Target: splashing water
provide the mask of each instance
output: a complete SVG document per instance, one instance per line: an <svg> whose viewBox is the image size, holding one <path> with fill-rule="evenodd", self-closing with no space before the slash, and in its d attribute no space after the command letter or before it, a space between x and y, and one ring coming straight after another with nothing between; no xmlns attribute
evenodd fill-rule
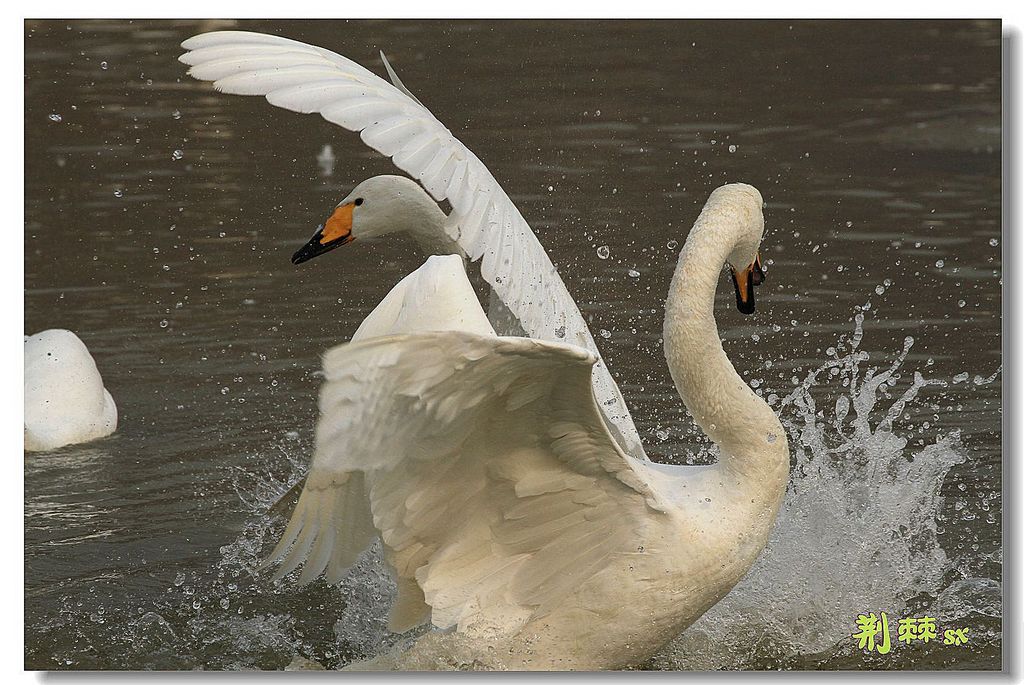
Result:
<svg viewBox="0 0 1024 685"><path fill-rule="evenodd" d="M966 579L969 590L954 584L940 594L951 565L936 536L944 500L939 493L948 471L967 458L956 431L908 454L908 440L893 427L926 386L947 386L945 381L927 379L915 370L911 385L886 407L879 404L895 385L914 341L908 336L901 352L887 369L871 368L860 374L870 355L861 349L864 313L856 313L853 336L842 336L829 361L810 372L787 397L768 396L788 432L794 460L790 485L769 542L752 569L729 594L646 665L650 668L696 670L765 668L766 662L777 668L804 668L835 654L851 654L856 615L882 609L896 617L911 615L923 596L941 596L934 609L972 591L988 597L987 609L999 615L998 582L986 579ZM844 391L819 410L814 395L833 390L838 382ZM938 611L948 618L960 617L986 603L960 602L961 613Z"/></svg>
<svg viewBox="0 0 1024 685"><path fill-rule="evenodd" d="M907 427L899 423L925 387L948 385L914 371L912 383L896 397L892 396L914 340L910 337L889 367L863 369L870 356L861 349L864 314L857 313L852 336L841 336L828 361L811 372L786 396L765 393L787 429L794 458L790 486L769 543L748 575L721 601L643 667L680 670L794 668L820 665L836 654L851 653L853 624L858 612L885 610L901 617L920 605L921 596L936 598L930 610L941 619L958 619L974 611L997 618L1002 614L998 581L965 577L950 583L951 564L937 538L943 500L939 490L949 470L967 458L955 431L932 444L908 451ZM179 589L184 609L146 615L137 620L136 633L146 643L182 647L207 668L282 668L298 655L333 668L375 656L411 640L387 631L387 613L394 595L394 582L383 562L379 543L374 543L340 585L332 587L320 581L302 589L287 580L278 586L254 570L273 537L268 509L304 469L302 460L285 454L291 470L289 478L239 469L233 481L240 500L254 515L234 542L223 547L215 578L191 578ZM237 654L230 662L203 660L204 654ZM993 381L993 377L975 379L976 385ZM187 611L198 600L203 610Z"/></svg>

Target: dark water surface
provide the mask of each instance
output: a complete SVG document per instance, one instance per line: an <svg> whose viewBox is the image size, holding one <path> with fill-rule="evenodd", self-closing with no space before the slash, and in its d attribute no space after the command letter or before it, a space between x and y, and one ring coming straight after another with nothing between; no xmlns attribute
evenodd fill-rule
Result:
<svg viewBox="0 0 1024 685"><path fill-rule="evenodd" d="M755 317L737 315L723 280L718 324L736 367L779 405L808 371L849 351L855 313L864 314L861 347L883 369L914 338L884 405L890 406L920 373L947 385L927 386L897 417L891 431L905 441L903 462L934 443L946 466L914 486L942 494L902 525L897 499L870 478L852 495L850 474L814 485L843 497L853 517L873 502L876 518L862 527L894 527L885 545L915 547L908 525L927 537L936 578L924 587L847 533L820 529L803 547L863 547L863 569L824 554L812 577L841 589L855 573L873 578L871 586L905 588L899 606L856 604L808 584L804 599L829 611L771 615L790 629L785 644L767 640L767 610L728 613L729 624L754 636L743 654L686 646L646 665L658 668L999 668L1001 641L1001 400L1000 27L992 22L386 22L26 22L25 333L58 327L75 330L89 346L120 411L120 430L108 440L25 457L27 669L282 668L298 653L336 667L389 641L378 620L388 601L373 571L339 588L274 586L251 570L275 532L262 513L311 455L320 353L347 338L388 290L423 259L398 237L371 247L354 245L295 268L288 258L354 183L394 168L351 134L318 118L274 109L262 99L227 96L185 76L178 44L198 31L230 27L275 33L337 50L383 75L376 50L384 48L407 86L488 165L540 237L595 332L654 459L701 461L706 449L676 396L659 347L663 302L679 246L711 190L725 182L748 181L765 195L769 273ZM898 645L889 656L865 655L849 645L857 614L884 610L903 615L938 613L973 631L968 646ZM812 389L818 408L793 409L791 444L810 421L826 422L844 391L843 376L824 373ZM829 439L873 460L873 448L839 429ZM337 159L329 176L316 160L327 144ZM782 565L796 577L809 566L799 553Z"/></svg>

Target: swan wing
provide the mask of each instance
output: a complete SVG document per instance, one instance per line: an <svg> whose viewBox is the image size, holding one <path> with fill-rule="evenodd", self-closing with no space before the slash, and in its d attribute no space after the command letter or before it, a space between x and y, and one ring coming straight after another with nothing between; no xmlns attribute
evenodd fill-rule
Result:
<svg viewBox="0 0 1024 685"><path fill-rule="evenodd" d="M608 431L594 399L589 377L596 357L582 348L523 338L505 338L449 331L377 338L335 347L325 355L315 453L308 479L287 529L266 563L279 563L278 576L305 564L299 582L308 582L326 571L327 579L339 579L369 542L368 525L380 536L399 581L399 596L392 611L392 628L406 629L428 617L439 627L508 629L550 609L620 556L634 553L645 522L666 508L644 479L644 468L620 449Z"/></svg>
<svg viewBox="0 0 1024 685"><path fill-rule="evenodd" d="M481 273L532 338L575 344L599 355L597 346L582 315L532 229L483 163L416 99L385 60L393 85L345 57L318 47L275 36L241 31L223 31L200 34L181 43L187 52L180 57L196 79L212 81L219 92L265 96L270 104L301 113L318 113L326 120L358 133L366 144L392 159L396 166L416 178L437 201L447 199L453 208L446 229L473 261L482 260ZM613 426L613 433L628 453L646 459L639 435L619 390L603 361L597 363L592 381L601 410Z"/></svg>

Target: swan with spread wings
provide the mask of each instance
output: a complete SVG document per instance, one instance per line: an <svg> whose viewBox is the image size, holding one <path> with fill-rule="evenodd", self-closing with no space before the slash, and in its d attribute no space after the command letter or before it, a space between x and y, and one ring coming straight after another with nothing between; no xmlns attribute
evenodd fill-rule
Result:
<svg viewBox="0 0 1024 685"><path fill-rule="evenodd" d="M184 43L192 74L227 92L265 95L272 104L320 115L353 130L421 182L433 199L413 183L368 181L343 200L294 260L304 261L372 232L380 217L428 217L421 245L436 255L397 285L360 326L350 343L326 352L312 467L281 540L267 560L280 577L302 567L299 580L338 582L377 537L398 585L389 625L400 633L427 622L440 629L421 635L408 650L382 656L364 667L416 669L476 666L500 669L609 669L637 664L672 639L724 596L749 569L768 538L788 482L789 453L784 430L769 406L749 388L726 357L714 320L714 297L723 264L729 266L740 312L754 312L754 288L764 278L757 253L764 227L761 193L746 184L729 184L713 192L682 247L666 303L663 345L672 377L687 409L720 450L712 466L672 466L646 461L628 413L608 412L609 397L626 411L578 310L530 228L485 168L397 80L391 85L345 58L319 48L258 34L230 32L198 36ZM467 280L463 256L482 260L481 272L532 338L496 335ZM446 217L433 200L449 199L453 212Z"/></svg>
<svg viewBox="0 0 1024 685"><path fill-rule="evenodd" d="M410 233L427 254L459 254L480 263L481 275L493 289L490 312L494 322L512 321L532 338L575 344L599 356L592 379L598 402L618 442L629 454L646 459L640 437L619 388L606 368L584 318L540 242L518 209L481 161L408 90L385 59L392 84L346 57L322 48L277 36L243 31L220 31L197 35L181 43L187 51L180 58L194 78L211 82L222 93L265 96L270 104L301 113L318 113L326 120L360 134L361 139L423 185L399 176L380 176L366 180L341 201L293 261L299 263L356 240L365 241L396 230ZM436 202L447 199L453 210L446 216ZM513 332L502 323L500 332Z"/></svg>
<svg viewBox="0 0 1024 685"><path fill-rule="evenodd" d="M682 249L666 303L664 334L666 360L684 405L720 450L712 466L672 466L636 459L620 449L599 409L590 382L596 356L577 345L496 335L483 313L458 255L436 256L400 282L362 324L351 342L326 352L313 462L292 517L268 561L283 576L302 566L299 582L340 581L365 549L379 536L399 590L390 613L390 627L399 633L427 622L440 629L420 636L410 649L382 655L359 668L611 669L644 661L723 597L748 570L767 541L788 481L789 454L785 432L770 407L747 386L724 354L712 311L722 263L728 263L741 286L739 304L752 312L754 285L760 281L756 252L763 225L760 194L749 186L734 184L714 191Z"/></svg>

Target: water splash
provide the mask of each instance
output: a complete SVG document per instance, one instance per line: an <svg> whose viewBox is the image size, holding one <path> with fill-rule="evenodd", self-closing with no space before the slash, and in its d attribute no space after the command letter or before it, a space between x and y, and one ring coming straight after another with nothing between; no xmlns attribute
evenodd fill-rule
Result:
<svg viewBox="0 0 1024 685"><path fill-rule="evenodd" d="M842 336L825 364L809 372L787 396L768 395L788 433L794 460L789 487L775 527L764 552L741 582L722 600L646 665L651 668L693 670L814 667L838 654L851 654L853 625L858 613L885 610L896 616L910 615L935 595L962 611L943 611L943 617L964 617L964 609L978 611L970 595L982 595L987 612L999 614L997 581L985 579L966 579L967 589L953 584L941 595L953 565L938 542L939 524L943 507L942 485L950 469L968 458L956 431L920 449L908 449L909 426L901 424L925 387L948 385L915 371L909 387L893 395L914 340L907 336L902 350L887 368L865 367L870 355L862 349L864 313L858 312L851 337ZM950 590L967 601L948 597Z"/></svg>
<svg viewBox="0 0 1024 685"><path fill-rule="evenodd" d="M836 667L842 654L850 654L852 623L858 613L883 609L904 616L926 604L941 621L980 615L1001 618L1001 587L996 580L955 576L956 561L949 559L937 540L944 502L940 491L950 469L967 459L957 433L941 436L930 445L909 447L907 418L923 400L919 393L929 386L944 387L946 382L914 372L908 387L902 376L914 340L908 337L893 361L886 367L869 367L870 355L862 349L864 314L855 315L853 334L841 336L825 364L807 373L786 396L764 392L786 427L794 457L791 482L771 539L750 573L718 604L643 667L682 670ZM410 636L396 636L385 628L395 586L382 560L379 542L370 548L344 581L334 588L320 581L302 589L287 580L278 587L253 571L274 536L266 511L304 470L302 460L285 455L292 473L283 479L269 470L239 469L233 481L240 499L253 516L235 542L222 548L215 581L195 579L193 585L205 584L202 611L197 611L181 625L148 615L140 621L140 632L189 646L206 668L282 668L298 655L333 668L382 654ZM203 661L202 654L237 654L230 663ZM977 386L995 381L997 373L973 379ZM855 653L849 667L864 667L862 655ZM230 609L219 607L218 597L229 597ZM322 611L319 623L308 616Z"/></svg>
<svg viewBox="0 0 1024 685"><path fill-rule="evenodd" d="M279 536L283 519L269 512L309 468L292 450L279 445L263 458L277 463L277 468L253 464L233 469L231 481L241 504L252 514L235 540L220 548L221 558L216 567L216 578L191 577L181 588L182 594L173 613L181 615L181 607L198 602L202 607L186 619L178 645L186 645L206 668L235 669L277 669L323 665L332 668L367 658L408 638L387 631L387 615L395 593L395 584L383 560L380 542L369 547L343 581L334 587L321 579L305 587L295 586L295 574L277 584L258 566ZM285 476L280 467L281 456L285 461ZM234 655L226 662L224 655Z"/></svg>

